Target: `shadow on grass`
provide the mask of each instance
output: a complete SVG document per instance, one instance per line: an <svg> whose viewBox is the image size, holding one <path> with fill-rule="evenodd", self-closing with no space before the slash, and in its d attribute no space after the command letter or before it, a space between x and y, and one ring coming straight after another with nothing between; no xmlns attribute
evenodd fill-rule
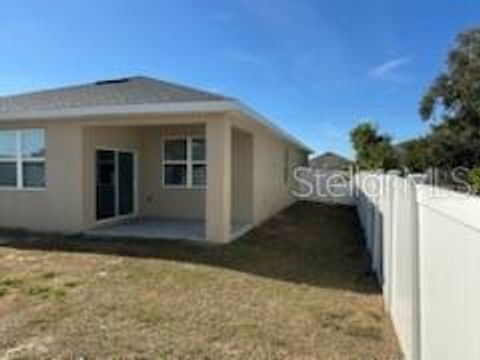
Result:
<svg viewBox="0 0 480 360"><path fill-rule="evenodd" d="M347 290L364 293L378 293L379 289L368 269L368 257L363 249L361 231L354 208L307 203L297 203L235 242L220 246L202 246L186 242L159 240L125 239L95 239L79 237L65 237L54 235L35 235L19 232L1 232L0 237L0 246L18 249L102 254L146 258L154 258L198 264L238 271L277 280L319 287Z"/></svg>

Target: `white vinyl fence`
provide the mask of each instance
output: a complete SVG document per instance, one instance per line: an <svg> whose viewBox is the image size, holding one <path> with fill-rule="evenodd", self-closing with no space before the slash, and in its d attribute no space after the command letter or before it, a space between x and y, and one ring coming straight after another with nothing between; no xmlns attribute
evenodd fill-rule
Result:
<svg viewBox="0 0 480 360"><path fill-rule="evenodd" d="M407 359L437 360L448 359L480 359L480 198L424 185L418 185L414 181L393 175L377 175L370 173L361 173L354 177L358 213L364 229L366 244L372 258L372 266L383 288L386 310L390 313L402 347Z"/></svg>

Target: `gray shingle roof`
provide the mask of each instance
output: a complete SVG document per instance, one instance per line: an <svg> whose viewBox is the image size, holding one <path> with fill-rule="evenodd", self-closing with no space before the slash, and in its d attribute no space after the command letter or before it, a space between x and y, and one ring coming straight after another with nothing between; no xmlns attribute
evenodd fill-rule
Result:
<svg viewBox="0 0 480 360"><path fill-rule="evenodd" d="M337 154L329 152L320 155L310 160L310 166L314 168L326 170L342 170L347 169L351 164L352 166L352 161Z"/></svg>
<svg viewBox="0 0 480 360"><path fill-rule="evenodd" d="M49 111L107 106L115 106L136 105L187 102L228 100L226 97L188 87L146 77L131 77L121 79L102 81L88 84L22 94L17 95L0 97L0 114L6 115L11 114L41 111Z"/></svg>

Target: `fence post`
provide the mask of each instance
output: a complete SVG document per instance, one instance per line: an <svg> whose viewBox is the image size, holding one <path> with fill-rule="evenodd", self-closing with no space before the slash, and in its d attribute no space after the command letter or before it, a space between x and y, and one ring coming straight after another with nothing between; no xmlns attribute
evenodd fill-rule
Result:
<svg viewBox="0 0 480 360"><path fill-rule="evenodd" d="M409 178L408 180L410 204L409 208L410 208L409 214L411 218L411 236L413 240L413 261L412 282L414 299L413 300L412 318L413 322L412 327L412 360L421 360L421 345L422 341L421 336L422 336L421 329L421 303L420 280L420 251L419 208L416 185L414 179Z"/></svg>
<svg viewBox="0 0 480 360"><path fill-rule="evenodd" d="M385 211L384 209L385 218L383 232L384 244L383 251L384 263L383 261L384 275L384 280L383 287L385 311L390 312L391 307L392 285L392 256L393 258L392 250L393 244L394 218L393 209L394 199L393 182L394 178L390 175L386 175L385 180Z"/></svg>
<svg viewBox="0 0 480 360"><path fill-rule="evenodd" d="M383 282L383 270L382 265L383 259L383 229L382 231L384 220L384 176L380 175L376 175L377 185L378 186L375 198L374 208L373 229L373 248L372 250L373 268L377 276L379 283L382 284Z"/></svg>

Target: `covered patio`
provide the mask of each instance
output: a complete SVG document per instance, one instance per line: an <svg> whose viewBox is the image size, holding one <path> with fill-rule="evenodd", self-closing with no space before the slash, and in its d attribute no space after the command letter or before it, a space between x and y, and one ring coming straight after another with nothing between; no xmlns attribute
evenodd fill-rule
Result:
<svg viewBox="0 0 480 360"><path fill-rule="evenodd" d="M83 133L85 146L84 167L86 172L85 191L87 202L84 210L88 225L83 233L88 236L100 237L137 238L202 241L225 243L236 239L253 227L254 220L253 207L253 135L232 122L212 116L206 117L198 115L158 116L139 119L125 118L123 124L117 121L115 126L108 126L105 122L86 123Z"/></svg>

